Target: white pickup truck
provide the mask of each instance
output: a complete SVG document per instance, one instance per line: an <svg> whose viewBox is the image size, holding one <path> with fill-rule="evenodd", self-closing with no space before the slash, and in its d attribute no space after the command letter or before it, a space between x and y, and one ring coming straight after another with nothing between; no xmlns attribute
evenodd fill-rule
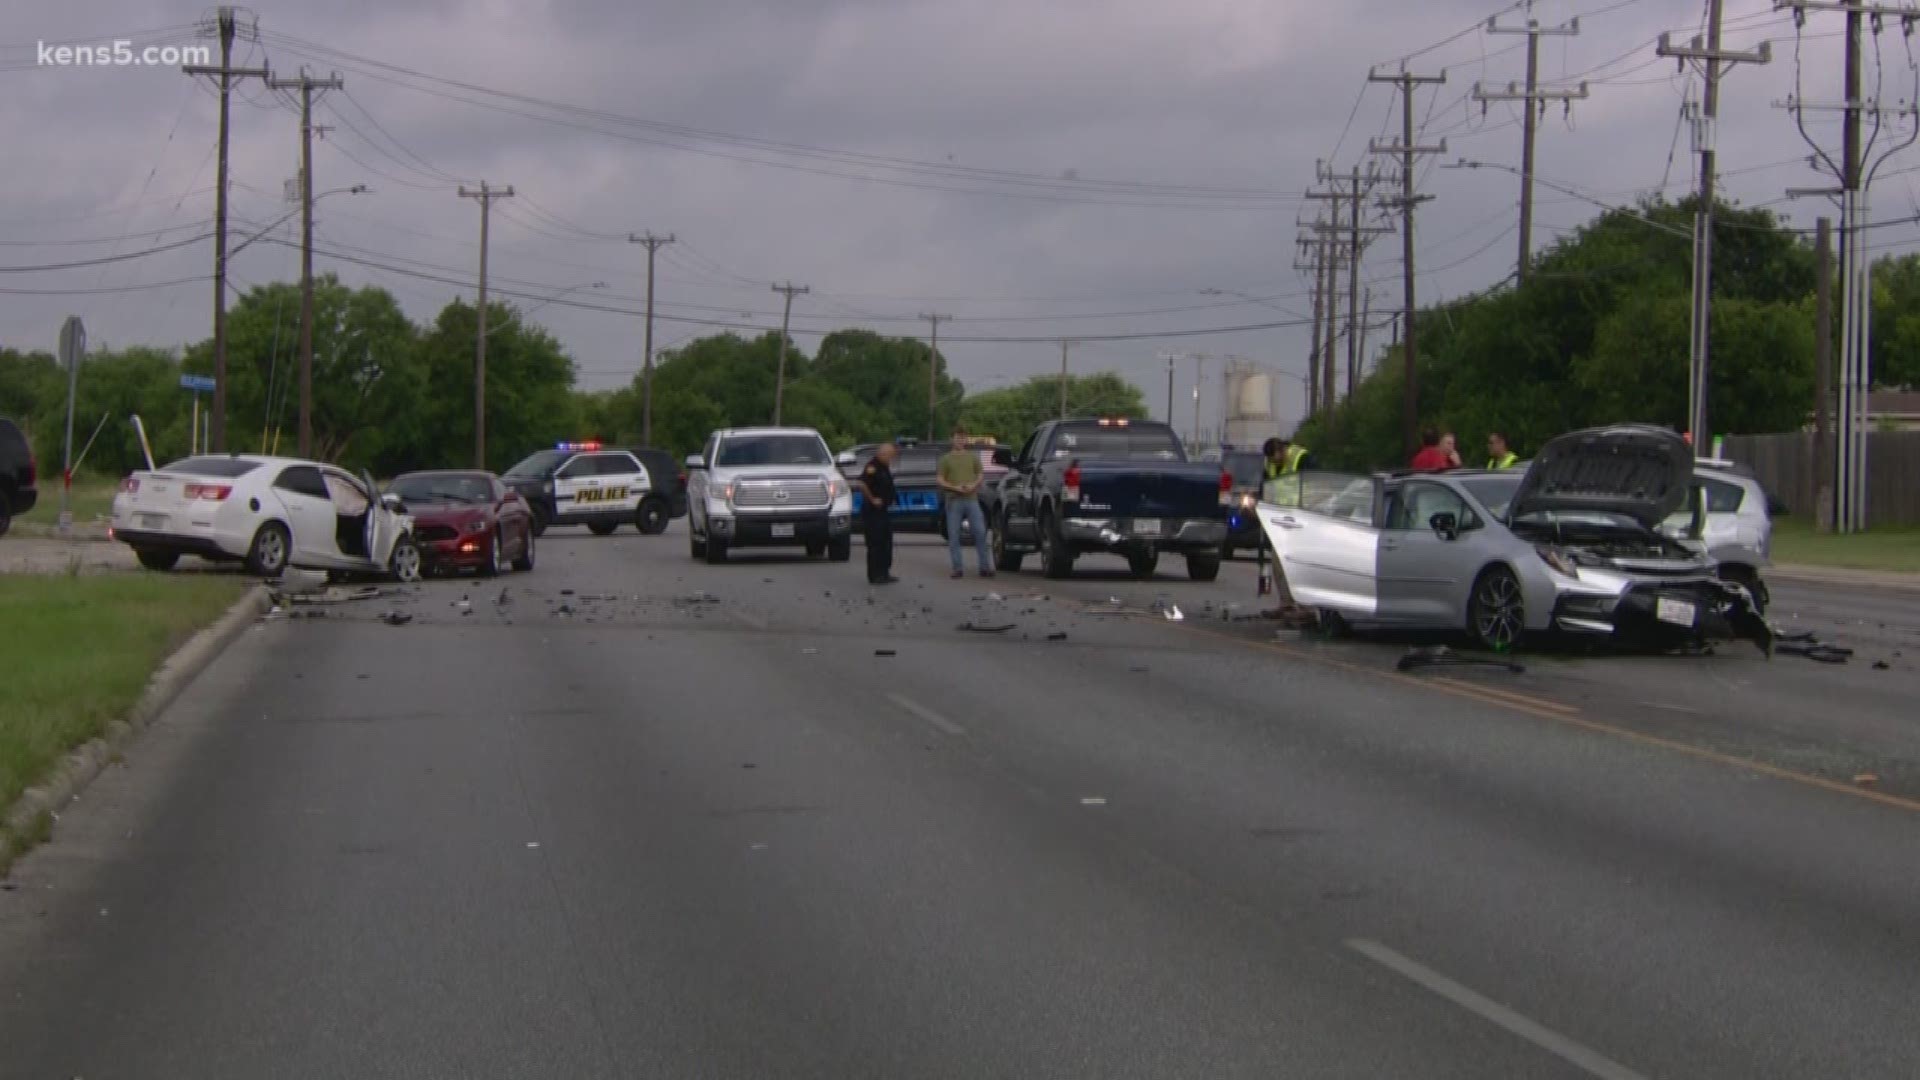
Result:
<svg viewBox="0 0 1920 1080"><path fill-rule="evenodd" d="M693 558L722 564L730 549L744 547L803 547L811 557L826 556L840 563L851 559L852 492L821 434L810 428L760 427L713 431L700 454L687 457L690 551Z"/></svg>

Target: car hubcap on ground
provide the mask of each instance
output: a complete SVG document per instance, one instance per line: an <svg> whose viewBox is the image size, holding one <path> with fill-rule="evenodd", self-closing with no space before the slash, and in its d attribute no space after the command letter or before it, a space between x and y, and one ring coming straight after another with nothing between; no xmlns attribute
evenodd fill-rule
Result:
<svg viewBox="0 0 1920 1080"><path fill-rule="evenodd" d="M1496 649L1508 649L1517 641L1523 623L1522 600L1517 583L1508 575L1498 574L1485 579L1480 588L1477 628L1482 640Z"/></svg>

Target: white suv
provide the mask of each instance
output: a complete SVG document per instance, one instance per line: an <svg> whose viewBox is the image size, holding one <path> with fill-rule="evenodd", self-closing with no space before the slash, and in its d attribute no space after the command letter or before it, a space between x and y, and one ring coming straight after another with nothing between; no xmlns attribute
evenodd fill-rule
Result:
<svg viewBox="0 0 1920 1080"><path fill-rule="evenodd" d="M724 562L729 549L737 547L803 547L811 557L826 555L835 561L848 561L851 555L852 497L848 481L841 475L823 437L814 429L763 427L719 430L710 435L701 454L687 457L690 550L693 557L712 563Z"/></svg>

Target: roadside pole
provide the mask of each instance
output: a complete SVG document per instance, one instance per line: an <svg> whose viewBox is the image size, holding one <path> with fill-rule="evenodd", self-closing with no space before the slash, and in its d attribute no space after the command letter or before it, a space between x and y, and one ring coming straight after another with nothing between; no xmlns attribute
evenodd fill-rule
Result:
<svg viewBox="0 0 1920 1080"><path fill-rule="evenodd" d="M72 532L71 492L73 467L73 439L74 417L77 400L77 375L80 363L85 351L85 329L78 316L69 316L62 327L59 339L60 360L67 368L69 379L63 458L63 482L57 530L60 537L69 538Z"/></svg>

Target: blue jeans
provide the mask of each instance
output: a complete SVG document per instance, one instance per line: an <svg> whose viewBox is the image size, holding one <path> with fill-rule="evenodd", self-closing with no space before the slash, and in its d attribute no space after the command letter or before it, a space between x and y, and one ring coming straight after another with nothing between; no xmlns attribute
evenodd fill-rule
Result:
<svg viewBox="0 0 1920 1080"><path fill-rule="evenodd" d="M977 552L979 569L984 572L992 567L987 527L984 513L978 500L974 498L961 499L949 497L944 506L949 551L952 568L956 573L963 571L961 523L962 519L971 527Z"/></svg>

